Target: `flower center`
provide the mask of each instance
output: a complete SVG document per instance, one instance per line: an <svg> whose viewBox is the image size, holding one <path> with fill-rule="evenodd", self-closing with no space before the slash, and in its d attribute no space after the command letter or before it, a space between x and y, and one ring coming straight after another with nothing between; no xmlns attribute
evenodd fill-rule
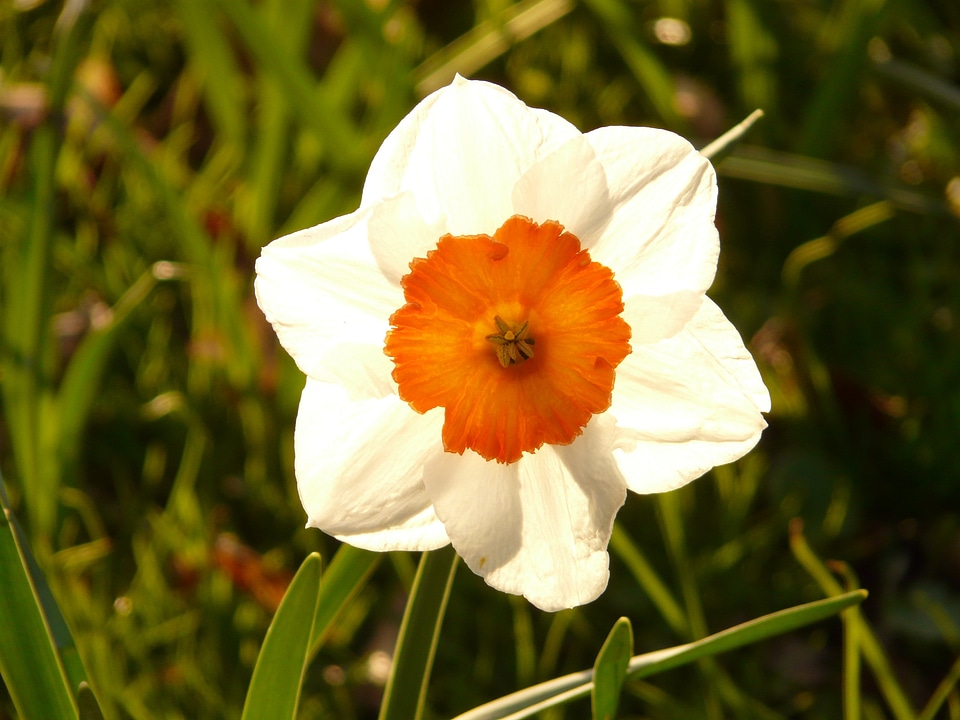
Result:
<svg viewBox="0 0 960 720"><path fill-rule="evenodd" d="M401 397L419 412L444 407L443 445L447 451L462 453L469 448L489 460L510 464L545 444L569 444L580 434L592 415L609 407L617 366L629 352L630 327L620 316L623 310L622 292L609 269L591 259L576 237L554 221L538 224L523 216L513 216L491 236L443 236L425 258L414 259L401 281L406 303L391 316L384 352L394 360L393 376Z"/></svg>
<svg viewBox="0 0 960 720"><path fill-rule="evenodd" d="M517 327L510 326L497 315L494 319L499 332L487 336L486 339L494 345L497 357L501 365L505 368L533 357L533 346L535 342L534 338L530 336L528 327L529 323L525 321Z"/></svg>

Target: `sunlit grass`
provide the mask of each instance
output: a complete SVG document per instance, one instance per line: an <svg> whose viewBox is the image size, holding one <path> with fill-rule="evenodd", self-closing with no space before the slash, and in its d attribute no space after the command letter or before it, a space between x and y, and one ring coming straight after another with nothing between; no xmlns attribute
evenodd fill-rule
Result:
<svg viewBox="0 0 960 720"><path fill-rule="evenodd" d="M382 138L422 95L460 72L500 83L587 129L612 124L652 124L681 132L701 147L760 106L766 114L743 144L719 164L721 265L712 294L719 296L757 358L775 401L770 426L759 449L736 464L662 499L630 498L612 543L612 584L594 605L550 616L499 595L462 571L455 580L426 705L438 717L450 716L520 687L590 666L618 616L631 618L636 653L679 644L785 607L839 593L845 576L831 576L817 557L839 557L872 593L863 610L848 610L840 621L647 680L627 681L620 710L624 717L960 717L960 119L954 86L960 70L960 12L952 2L626 2L625 0L466 3L250 0L108 1L96 4L15 3L0 8L0 460L12 504L78 645L85 669L108 717L239 717L265 632L292 575L310 552L320 552L325 572L343 573L331 593L372 572L340 614L315 620L300 710L302 717L374 718L383 692L382 653L390 653L414 576L414 561L405 554L328 568L337 543L304 525L292 472L292 428L303 377L272 336L252 296L253 262L264 244L281 234L351 211L358 202L363 174ZM806 535L788 525L801 516Z"/></svg>

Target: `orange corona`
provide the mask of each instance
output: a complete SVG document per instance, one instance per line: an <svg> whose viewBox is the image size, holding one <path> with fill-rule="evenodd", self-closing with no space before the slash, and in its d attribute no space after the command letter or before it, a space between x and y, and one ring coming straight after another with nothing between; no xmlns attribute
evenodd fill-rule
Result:
<svg viewBox="0 0 960 720"><path fill-rule="evenodd" d="M592 260L577 238L553 220L538 224L523 216L513 216L492 235L444 236L425 258L416 258L401 281L406 303L391 316L384 352L394 360L393 376L401 398L420 414L437 407L444 407L443 446L452 453L471 449L487 459L509 464L546 443L564 445L578 437L592 415L609 408L617 366L630 351L630 327L620 316L623 310L622 292L610 269Z"/></svg>

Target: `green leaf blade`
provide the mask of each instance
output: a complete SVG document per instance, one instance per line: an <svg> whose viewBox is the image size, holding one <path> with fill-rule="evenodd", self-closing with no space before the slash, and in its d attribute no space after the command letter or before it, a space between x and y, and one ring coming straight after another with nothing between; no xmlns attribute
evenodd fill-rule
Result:
<svg viewBox="0 0 960 720"><path fill-rule="evenodd" d="M616 716L620 695L633 649L633 636L631 623L627 617L621 617L615 624L598 654L594 667L594 681L592 695L593 720L613 720Z"/></svg>
<svg viewBox="0 0 960 720"><path fill-rule="evenodd" d="M63 718L78 718L78 712L62 665L56 651L51 631L42 612L40 599L31 580L10 512L5 503L1 503L3 514L0 523L0 598L0 673L22 720L59 720Z"/></svg>
<svg viewBox="0 0 960 720"><path fill-rule="evenodd" d="M380 562L382 554L342 544L329 564L323 578L319 593L317 608L311 635L311 658L317 653L325 640L325 636L344 607L361 589Z"/></svg>
<svg viewBox="0 0 960 720"><path fill-rule="evenodd" d="M315 552L306 558L290 585L268 630L255 667L242 715L243 720L254 720L258 718L273 718L277 720L292 720L296 714L303 674L309 661L310 641L319 598L322 559Z"/></svg>
<svg viewBox="0 0 960 720"><path fill-rule="evenodd" d="M868 596L866 590L858 590L824 600L808 603L783 610L744 623L691 643L634 657L627 674L632 678L646 677L703 658L726 652L815 623L837 614L849 607L859 604Z"/></svg>
<svg viewBox="0 0 960 720"><path fill-rule="evenodd" d="M426 692L441 626L457 563L457 556L452 547L448 546L441 549L423 553L401 626L392 667L379 715L380 720L419 720L423 714Z"/></svg>
<svg viewBox="0 0 960 720"><path fill-rule="evenodd" d="M105 720L102 710L96 697L91 687L85 682L81 682L78 689L79 720Z"/></svg>
<svg viewBox="0 0 960 720"><path fill-rule="evenodd" d="M862 602L867 596L866 590L858 590L834 597L797 606L757 618L694 642L636 656L629 663L627 678L634 679L645 677L794 630L830 617ZM587 670L556 678L497 699L457 716L456 720L518 720L532 716L541 711L585 696L592 691L594 671Z"/></svg>

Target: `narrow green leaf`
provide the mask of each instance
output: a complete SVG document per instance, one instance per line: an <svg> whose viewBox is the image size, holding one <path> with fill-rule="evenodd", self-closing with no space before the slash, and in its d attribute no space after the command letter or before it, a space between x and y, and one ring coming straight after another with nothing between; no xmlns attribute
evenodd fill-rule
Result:
<svg viewBox="0 0 960 720"><path fill-rule="evenodd" d="M679 578L686 614L693 640L707 636L707 626L696 578L692 571L692 565L687 554L683 519L681 515L679 492L658 494L657 499L660 523L665 542L675 570Z"/></svg>
<svg viewBox="0 0 960 720"><path fill-rule="evenodd" d="M111 309L108 321L85 335L77 350L71 358L58 393L60 461L66 471L65 476L69 476L76 463L88 414L100 388L101 377L112 352L116 345L120 330L135 308L147 297L158 280L152 269L142 275L123 295Z"/></svg>
<svg viewBox="0 0 960 720"><path fill-rule="evenodd" d="M256 91L259 100L254 114L255 132L251 138L249 183L241 189L242 201L237 204L237 219L245 225L245 236L251 250L257 250L270 240L275 230L275 213L285 173L284 163L288 161L287 154L291 132L291 108L288 95L273 73L260 71L257 78ZM285 44L295 56L303 53L311 30L310 14L316 9L312 0L282 0L263 4L260 8L264 23L273 35L285 38Z"/></svg>
<svg viewBox="0 0 960 720"><path fill-rule="evenodd" d="M233 360L224 366L240 386L252 375L249 352L244 351L245 338L242 314L243 303L240 299L241 284L230 255L214 245L181 191L164 168L116 113L116 109L107 109L89 93L78 87L77 94L98 117L103 131L111 137L126 168L142 174L142 181L149 189L153 198L162 205L186 264L175 273L189 281L194 310L193 331L196 337L204 337L207 332L227 341L232 339L234 346L227 342L223 355ZM192 364L192 372L203 374L207 367L205 361Z"/></svg>
<svg viewBox="0 0 960 720"><path fill-rule="evenodd" d="M597 657L593 672L592 708L594 720L613 720L616 716L621 691L633 650L633 638L632 627L628 618L621 617L610 632Z"/></svg>
<svg viewBox="0 0 960 720"><path fill-rule="evenodd" d="M949 670L947 674L938 685L925 707L917 718L917 720L933 720L955 688L960 681L960 657L958 657Z"/></svg>
<svg viewBox="0 0 960 720"><path fill-rule="evenodd" d="M525 686L535 681L537 651L531 614L531 606L527 600L519 596L510 596L510 602L513 612L514 660L516 667L517 686Z"/></svg>
<svg viewBox="0 0 960 720"><path fill-rule="evenodd" d="M878 639L869 625L857 609L856 616L848 621L856 624L857 636L864 657L871 668L878 685L896 720L914 720L916 714L909 700L900 685ZM795 557L827 595L838 596L842 593L842 587L810 547L803 534L801 521L795 520L790 527L790 547Z"/></svg>
<svg viewBox="0 0 960 720"><path fill-rule="evenodd" d="M0 518L0 638L0 674L22 720L56 720L79 717L64 669L57 654L52 634L41 609L41 603L27 568L27 563L19 534L14 528L12 513L7 505L5 496L0 492L0 507L4 515Z"/></svg>
<svg viewBox="0 0 960 720"><path fill-rule="evenodd" d="M441 549L423 553L401 626L390 675L379 714L379 720L418 720L422 717L431 670L440 630L457 564L457 556L452 547L448 546Z"/></svg>
<svg viewBox="0 0 960 720"><path fill-rule="evenodd" d="M68 682L68 687L76 687L87 680L87 675L72 635L29 545L27 538L16 517L12 512L9 516L10 527L18 544L24 566L32 583L35 596L39 603L41 612L46 621L54 647L64 668ZM2 477L0 477L0 506L6 510L10 507Z"/></svg>
<svg viewBox="0 0 960 720"><path fill-rule="evenodd" d="M217 24L213 0L178 0L173 5L184 31L184 38L190 64L197 74L203 90L205 103L221 140L239 147L243 145L246 133L246 115L243 77L238 68L228 41Z"/></svg>
<svg viewBox="0 0 960 720"><path fill-rule="evenodd" d="M843 649L843 692L844 720L859 720L862 716L862 706L860 694L861 682L861 655L860 628L857 619L858 608L854 607L843 611L841 615L844 630Z"/></svg>
<svg viewBox="0 0 960 720"><path fill-rule="evenodd" d="M835 597L804 604L755 619L694 642L633 657L628 666L627 677L632 680L648 676L684 665L697 660L741 647L818 622L862 602L867 596L866 590L858 590ZM458 716L455 720L518 720L529 717L543 710L587 695L592 691L594 670L587 670L560 677L503 697Z"/></svg>
<svg viewBox="0 0 960 720"><path fill-rule="evenodd" d="M50 112L57 118L66 104L73 83L75 69L83 56L85 47L89 40L97 15L88 3L66 3L57 20L53 34L55 42L53 55L47 82L49 93Z"/></svg>
<svg viewBox="0 0 960 720"><path fill-rule="evenodd" d="M845 121L851 108L855 106L869 61L868 44L876 35L892 5L884 0L848 0L836 4L837 14L825 26L826 51L833 51L829 72L825 74L812 96L804 103L805 113L800 145L805 154L825 158L844 134L837 131L839 125Z"/></svg>
<svg viewBox="0 0 960 720"><path fill-rule="evenodd" d="M610 542L610 549L623 561L634 578L653 603L664 620L681 639L688 639L690 630L682 609L668 588L633 540L619 525L615 523Z"/></svg>
<svg viewBox="0 0 960 720"><path fill-rule="evenodd" d="M654 53L639 40L634 28L636 24L629 8L619 0L586 0L585 4L602 22L608 35L660 118L670 128L683 129L684 121L676 110L674 102L674 83L670 72Z"/></svg>
<svg viewBox="0 0 960 720"><path fill-rule="evenodd" d="M324 642L326 634L336 618L343 609L364 585L382 558L382 554L356 548L343 543L337 551L327 568L320 589L316 613L310 638L310 657L315 656Z"/></svg>
<svg viewBox="0 0 960 720"><path fill-rule="evenodd" d="M40 379L47 312L45 294L50 242L53 234L54 176L59 147L55 129L46 122L34 132L28 154L32 188L27 230L20 243L12 249L11 267L18 269L10 275L6 294L5 341L9 348L7 355L12 361L5 363L3 389L5 410L16 462L22 476L26 510L34 537L48 538L52 535L56 511L57 479L46 473L40 428Z"/></svg>
<svg viewBox="0 0 960 720"><path fill-rule="evenodd" d="M266 718L282 720L295 718L303 675L309 661L310 640L318 603L322 564L319 554L313 553L306 558L290 585L268 630L256 664L242 714L243 720Z"/></svg>
<svg viewBox="0 0 960 720"><path fill-rule="evenodd" d="M458 72L468 77L508 50L513 45L527 38L561 18L574 8L573 0L525 0L508 6L496 17L479 24L453 42L430 57L414 70L417 94L422 97L448 84Z"/></svg>
<svg viewBox="0 0 960 720"><path fill-rule="evenodd" d="M954 84L934 74L923 68L901 60L890 57L874 60L873 69L880 75L896 82L916 94L925 96L930 100L945 106L956 112L960 110L960 89Z"/></svg>
<svg viewBox="0 0 960 720"><path fill-rule="evenodd" d="M675 572L679 579L686 617L690 627L691 639L698 640L708 635L708 627L701 599L697 578L692 569L693 565L690 559L686 544L685 530L680 503L683 496L680 492L661 493L657 496L658 516L666 545ZM704 680L704 690L705 716L710 720L722 720L723 714L718 690L717 669L708 659L698 664L698 668Z"/></svg>
<svg viewBox="0 0 960 720"><path fill-rule="evenodd" d="M777 67L780 45L777 37L772 33L764 16L767 3L763 0L727 0L726 9L730 58L736 77L735 83L745 107L765 107L777 114L779 68Z"/></svg>
<svg viewBox="0 0 960 720"><path fill-rule="evenodd" d="M220 0L220 7L227 14L262 69L274 76L290 99L290 107L298 112L301 124L323 140L326 151L325 157L330 164L346 170L355 170L366 162L373 149L357 131L343 110L327 99L323 88L309 72L305 63L298 61L283 42L268 31L261 17L247 0Z"/></svg>
<svg viewBox="0 0 960 720"><path fill-rule="evenodd" d="M2 387L5 411L17 465L24 480L22 485L32 534L36 542L46 544L54 532L60 479L53 465L49 429L42 416L43 383L41 377L45 370L48 319L50 308L47 281L56 214L50 211L55 207L56 169L60 151L64 108L74 79L77 64L82 56L96 16L87 3L65 3L54 28L52 52L46 75L47 117L31 134L27 168L31 186L27 230L5 258L12 270L6 277L4 342L7 357L14 359L5 365Z"/></svg>
<svg viewBox="0 0 960 720"><path fill-rule="evenodd" d="M837 614L847 608L861 603L867 596L866 590L857 590L836 597L804 604L780 611L749 621L689 644L636 657L631 660L628 676L632 678L646 677L690 662L698 659L715 655L764 640L822 620Z"/></svg>
<svg viewBox="0 0 960 720"><path fill-rule="evenodd" d="M901 184L879 181L858 168L825 161L810 157L776 151L749 145L740 145L729 156L716 164L719 175L750 181L844 197L874 196L887 199L897 208L912 212L935 215L945 215L949 213L946 203L940 197L916 191Z"/></svg>
<svg viewBox="0 0 960 720"><path fill-rule="evenodd" d="M793 249L784 261L782 275L785 286L792 289L797 287L803 270L811 263L830 256L838 249L845 239L894 217L894 208L889 201L883 200L857 210L835 222L826 236L805 242Z"/></svg>
<svg viewBox="0 0 960 720"><path fill-rule="evenodd" d="M79 720L104 720L104 716L96 697L91 688L86 682L82 682L78 688Z"/></svg>

